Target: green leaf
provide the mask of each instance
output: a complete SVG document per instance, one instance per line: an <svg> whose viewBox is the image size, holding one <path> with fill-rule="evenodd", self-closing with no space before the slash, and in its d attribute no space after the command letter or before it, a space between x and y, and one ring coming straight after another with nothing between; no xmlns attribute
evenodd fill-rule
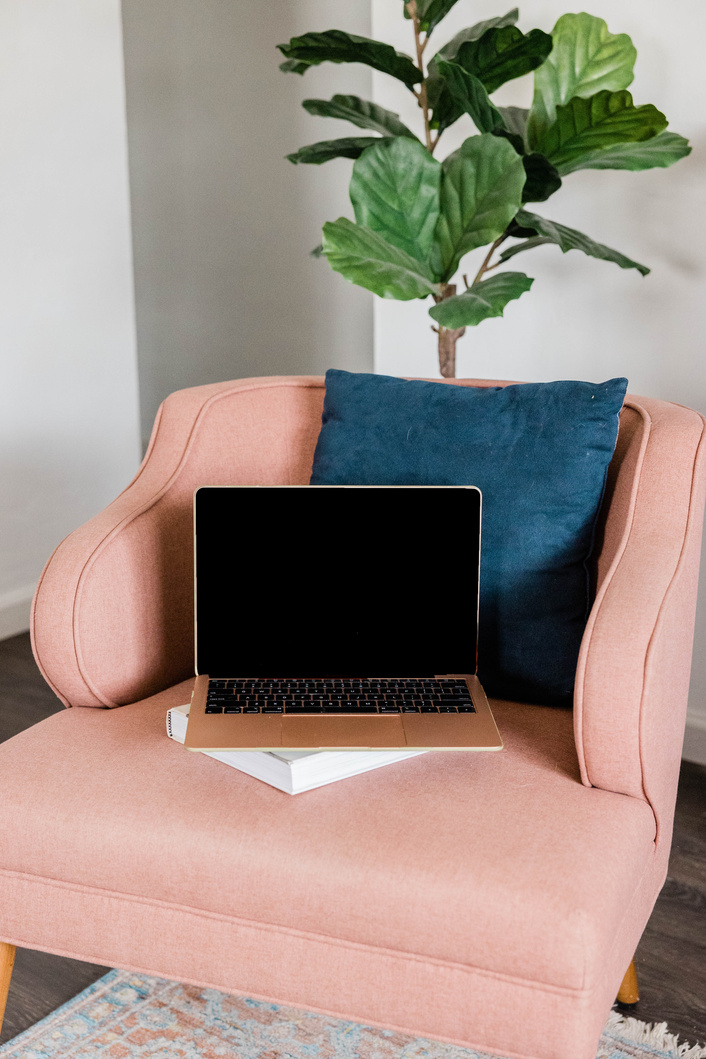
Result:
<svg viewBox="0 0 706 1059"><path fill-rule="evenodd" d="M399 300L410 300L440 293L440 288L421 269L418 261L389 243L377 233L355 224L346 218L340 218L335 222L326 222L323 227L323 251L333 269L341 274L348 280L373 292L381 297Z"/></svg>
<svg viewBox="0 0 706 1059"><path fill-rule="evenodd" d="M526 175L526 181L523 191L522 199L523 203L530 202L540 202L545 201L561 187L562 181L558 171L544 155L537 153L533 153L522 157Z"/></svg>
<svg viewBox="0 0 706 1059"><path fill-rule="evenodd" d="M444 161L441 191L441 213L436 227L434 252L432 257L434 273L446 281L454 275L463 256L469 251L492 242L502 234L519 209L525 180L525 173L521 158L506 140L487 134L468 138L461 147Z"/></svg>
<svg viewBox="0 0 706 1059"><path fill-rule="evenodd" d="M554 240L547 237L533 235L524 239L523 242L505 250L500 256L499 260L503 263L520 253L543 245L556 245ZM511 232L510 234L520 236L520 233Z"/></svg>
<svg viewBox="0 0 706 1059"><path fill-rule="evenodd" d="M527 122L529 113L528 109L513 106L498 108L505 127L509 133L518 137L522 142L526 151L528 148L526 136Z"/></svg>
<svg viewBox="0 0 706 1059"><path fill-rule="evenodd" d="M293 164L321 164L338 157L353 158L358 158L365 149L380 142L379 137L353 137L326 141L322 141L302 147L298 151L286 156Z"/></svg>
<svg viewBox="0 0 706 1059"><path fill-rule="evenodd" d="M303 62L292 59L284 62L279 65L280 71L296 73L302 76L313 64L307 62Z"/></svg>
<svg viewBox="0 0 706 1059"><path fill-rule="evenodd" d="M494 135L499 136L507 140L513 147L520 157L525 155L525 146L520 136L508 131L508 130L503 127L499 127L493 130L492 129Z"/></svg>
<svg viewBox="0 0 706 1059"><path fill-rule="evenodd" d="M454 100L447 86L446 82L437 69L431 73L431 63L426 80L427 98L431 113L430 120L430 128L439 130L439 135L461 117L464 112L462 107Z"/></svg>
<svg viewBox="0 0 706 1059"><path fill-rule="evenodd" d="M524 75L540 66L552 50L552 37L538 29L532 30L525 36L516 26L488 29L478 41L467 41L460 45L455 61L482 82L490 94L506 82Z"/></svg>
<svg viewBox="0 0 706 1059"><path fill-rule="evenodd" d="M442 168L420 142L398 137L384 139L364 152L354 165L350 186L350 195L357 223L378 233L389 243L407 253L429 271L429 259L440 207L439 202Z"/></svg>
<svg viewBox="0 0 706 1059"><path fill-rule="evenodd" d="M478 78L469 73L456 63L440 60L437 65L439 72L454 103L471 117L479 132L491 132L504 127L502 116L491 102L484 86Z"/></svg>
<svg viewBox="0 0 706 1059"><path fill-rule="evenodd" d="M462 107L453 99L439 70L439 63L444 61L456 63L482 82L489 94L503 83L533 70L544 60L552 45L551 37L535 29L525 36L508 21L517 14L514 10L502 18L483 23L462 32L437 53L429 64L429 72L426 80L427 94L432 111L432 126L442 132L457 120L464 111ZM489 25L479 37L472 35L474 30Z"/></svg>
<svg viewBox="0 0 706 1059"><path fill-rule="evenodd" d="M442 48L436 54L430 62L430 67L441 59L449 61L455 61L458 54L458 50L462 44L468 41L475 41L481 38L488 29L501 28L516 24L519 18L519 8L514 8L505 15L485 20L460 31Z"/></svg>
<svg viewBox="0 0 706 1059"><path fill-rule="evenodd" d="M673 132L665 131L645 141L641 142L621 143L584 154L571 163L567 163L562 169L565 174L580 169L607 169L639 171L657 167L667 168L692 152L687 139Z"/></svg>
<svg viewBox="0 0 706 1059"><path fill-rule="evenodd" d="M575 97L587 98L603 90L618 91L626 88L632 83L636 50L628 34L611 35L603 19L584 13L563 15L557 22L552 32L554 47L548 59L535 73L535 88L529 123L530 144L536 145L546 129L554 123L556 108L567 103Z"/></svg>
<svg viewBox="0 0 706 1059"><path fill-rule="evenodd" d="M457 0L416 0L416 9L420 28L428 36L456 4ZM403 6L404 18L411 19L408 7L408 0L404 0Z"/></svg>
<svg viewBox="0 0 706 1059"><path fill-rule="evenodd" d="M496 130L496 135L505 136L522 156L526 174L526 181L523 193L523 202L536 202L545 201L561 187L562 182L559 173L544 155L536 152L528 153L526 133L529 111L523 108L509 107L498 109L506 131Z"/></svg>
<svg viewBox="0 0 706 1059"><path fill-rule="evenodd" d="M373 130L385 136L400 136L417 139L414 133L400 120L398 115L382 107L353 95L334 95L331 100L309 99L303 101L302 105L311 115L336 118L350 121L358 127Z"/></svg>
<svg viewBox="0 0 706 1059"><path fill-rule="evenodd" d="M428 36L446 16L455 5L458 0L432 0L426 12L422 27Z"/></svg>
<svg viewBox="0 0 706 1059"><path fill-rule="evenodd" d="M324 62L347 63L359 62L391 75L401 81L410 89L424 77L408 55L396 52L392 46L381 42L353 35L340 30L329 30L322 32L310 32L291 39L288 44L281 44L277 46L288 62L281 65L280 69L301 74L311 66Z"/></svg>
<svg viewBox="0 0 706 1059"><path fill-rule="evenodd" d="M476 325L488 318L502 316L506 305L530 289L534 280L522 273L506 272L474 284L463 293L444 300L429 310L429 315L443 327L454 329Z"/></svg>
<svg viewBox="0 0 706 1059"><path fill-rule="evenodd" d="M455 5L458 0L416 0L416 5L420 28L424 32L429 35L450 11ZM405 17L410 18L406 2L404 8Z"/></svg>
<svg viewBox="0 0 706 1059"><path fill-rule="evenodd" d="M574 97L568 104L557 107L555 123L546 130L534 146L553 163L561 175L578 168L577 164L583 155L619 143L645 141L655 136L667 126L667 118L652 105L634 106L630 92L625 90L617 92L602 91L588 99Z"/></svg>
<svg viewBox="0 0 706 1059"><path fill-rule="evenodd" d="M518 219L524 211L521 211L509 224L504 234L508 237L519 238L528 238L536 236L536 230L533 228L528 228L524 227L520 224Z"/></svg>
<svg viewBox="0 0 706 1059"><path fill-rule="evenodd" d="M614 263L624 269L636 269L644 276L650 272L649 268L606 246L596 242L581 232L523 210L518 213L516 220L519 225L536 233L536 237L531 237L527 242L511 248L501 253L500 260L505 261L522 251L547 242L553 243L559 246L564 254L573 249L581 251L589 256Z"/></svg>

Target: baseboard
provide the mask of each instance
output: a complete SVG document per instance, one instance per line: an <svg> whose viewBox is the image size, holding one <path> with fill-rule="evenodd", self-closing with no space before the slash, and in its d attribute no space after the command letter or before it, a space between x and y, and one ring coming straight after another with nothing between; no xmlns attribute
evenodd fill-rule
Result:
<svg viewBox="0 0 706 1059"><path fill-rule="evenodd" d="M688 712L682 756L683 759L701 764L706 766L706 714L702 711L698 711L692 708Z"/></svg>
<svg viewBox="0 0 706 1059"><path fill-rule="evenodd" d="M28 631L30 624L30 608L36 585L32 584L4 593L0 594L0 640Z"/></svg>

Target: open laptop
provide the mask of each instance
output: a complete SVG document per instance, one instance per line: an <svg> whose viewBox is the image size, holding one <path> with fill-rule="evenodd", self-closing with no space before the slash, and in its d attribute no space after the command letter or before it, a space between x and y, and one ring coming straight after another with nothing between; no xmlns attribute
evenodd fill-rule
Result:
<svg viewBox="0 0 706 1059"><path fill-rule="evenodd" d="M481 499L478 488L449 486L207 486L194 494L196 673L185 744L191 750L373 749L499 750L503 745L477 674Z"/></svg>

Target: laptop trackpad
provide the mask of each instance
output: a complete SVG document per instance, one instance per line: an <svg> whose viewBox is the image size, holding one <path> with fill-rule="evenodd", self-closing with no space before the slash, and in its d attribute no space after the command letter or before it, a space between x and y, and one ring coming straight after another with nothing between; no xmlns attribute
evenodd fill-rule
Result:
<svg viewBox="0 0 706 1059"><path fill-rule="evenodd" d="M283 747L308 749L314 747L348 747L364 749L375 748L406 748L406 742L403 725L400 716L380 717L350 717L303 716L299 717L286 717L282 718L281 741Z"/></svg>

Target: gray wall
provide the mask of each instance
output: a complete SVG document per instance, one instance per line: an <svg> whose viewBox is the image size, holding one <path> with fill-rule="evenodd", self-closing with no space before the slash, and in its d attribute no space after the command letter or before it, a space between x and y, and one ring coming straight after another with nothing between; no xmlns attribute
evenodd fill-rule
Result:
<svg viewBox="0 0 706 1059"><path fill-rule="evenodd" d="M336 91L370 96L370 71L357 65L314 68L303 77L279 72L276 45L305 30L339 28L368 36L370 28L370 5L326 0L123 0L123 15L139 366L143 435L148 436L158 403L174 389L232 378L283 373L318 373L333 365L361 371L372 369L372 295L345 283L324 261L310 258L307 252L319 243L321 223L350 211L347 195L351 161L337 160L322 166L292 166L283 156L305 143L351 134L350 125L309 116L299 104L306 97L328 98Z"/></svg>
<svg viewBox="0 0 706 1059"><path fill-rule="evenodd" d="M139 464L138 398L119 0L77 4L72 0L34 0L30 3L0 3L0 127L2 131L2 161L0 168L0 288L2 295L0 334L0 640L28 628L31 597L44 563L63 536L104 508L127 484Z"/></svg>

